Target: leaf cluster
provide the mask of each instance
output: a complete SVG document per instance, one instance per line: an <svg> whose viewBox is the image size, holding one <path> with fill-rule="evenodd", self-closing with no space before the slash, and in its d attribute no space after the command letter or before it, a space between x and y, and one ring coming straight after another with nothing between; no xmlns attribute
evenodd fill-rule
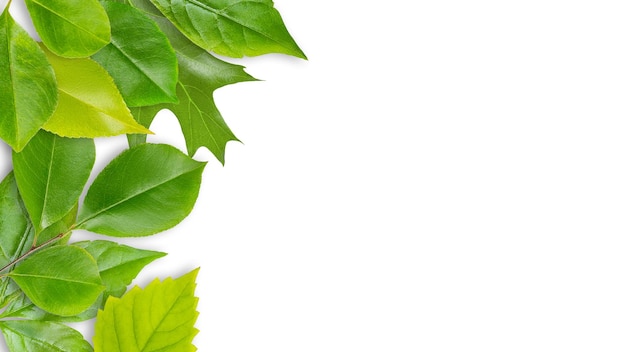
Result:
<svg viewBox="0 0 626 352"><path fill-rule="evenodd" d="M166 253L130 247L107 239L71 242L72 231L82 230L109 237L145 237L177 226L193 209L199 190L205 163L191 158L199 148L206 147L223 164L227 142L237 140L215 105L213 92L224 85L256 80L241 67L218 58L213 54L234 57L279 53L306 58L289 33L271 0L24 0L41 42L37 42L10 16L10 1L0 16L0 124L0 139L11 147L13 169L0 183L0 328L10 351L193 351L197 299L194 294L197 269L177 279L156 280L145 288L127 289L142 268ZM154 115L167 108L177 116L186 142L186 154L169 145L145 143ZM118 155L88 184L97 153L93 138L127 134L130 147ZM97 317L93 346L65 323L86 320Z"/></svg>

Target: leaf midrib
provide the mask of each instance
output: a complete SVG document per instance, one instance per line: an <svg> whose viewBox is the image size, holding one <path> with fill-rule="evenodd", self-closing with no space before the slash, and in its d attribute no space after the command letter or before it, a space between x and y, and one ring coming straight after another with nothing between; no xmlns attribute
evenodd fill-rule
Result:
<svg viewBox="0 0 626 352"><path fill-rule="evenodd" d="M140 349L141 352L144 352L146 347L154 336L156 335L156 332L161 325L162 325L173 309L182 298L188 296L187 292L186 292L190 284L194 283L187 283L179 292L179 293L168 309L166 313L163 314L157 325L153 328L149 337Z"/></svg>
<svg viewBox="0 0 626 352"><path fill-rule="evenodd" d="M90 103L80 98L73 95L69 92L59 87L58 89L60 94L64 94L68 97L89 108L105 115L119 122L128 127L135 128L138 126L132 125L117 116L111 115L111 112L106 111L97 106ZM132 115L129 116L132 118Z"/></svg>
<svg viewBox="0 0 626 352"><path fill-rule="evenodd" d="M7 276L14 277L25 277L32 278L47 279L53 281L60 281L73 283L80 284L88 286L100 287L104 287L100 284L98 284L91 282L86 282L77 280L61 278L57 278L49 276L32 274L25 274L15 273L15 271L14 271Z"/></svg>
<svg viewBox="0 0 626 352"><path fill-rule="evenodd" d="M146 72L144 68L142 68L136 61L131 58L129 54L123 50L116 40L112 37L110 44L114 47L133 65L137 68L139 72L151 82L163 93L169 98L172 98L172 95L168 92Z"/></svg>

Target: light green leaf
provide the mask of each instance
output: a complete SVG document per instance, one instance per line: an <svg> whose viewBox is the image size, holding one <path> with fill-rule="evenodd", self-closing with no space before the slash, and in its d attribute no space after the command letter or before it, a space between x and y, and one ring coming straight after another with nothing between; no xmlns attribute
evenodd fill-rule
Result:
<svg viewBox="0 0 626 352"><path fill-rule="evenodd" d="M112 297L108 300L103 311L98 312L93 340L95 352L139 352L174 351L179 352L196 351L196 347L192 345L192 341L198 330L193 327L198 315L196 308L198 300L194 295L196 277L199 269L197 269L175 280L169 278L163 281L155 280L142 290L136 286L120 299Z"/></svg>
<svg viewBox="0 0 626 352"><path fill-rule="evenodd" d="M63 218L75 205L88 179L95 160L95 146L92 139L63 138L45 131L40 131L20 153L13 152L13 161L18 187L31 220L38 232Z"/></svg>
<svg viewBox="0 0 626 352"><path fill-rule="evenodd" d="M112 79L104 68L91 59L69 59L59 57L44 49L48 59L55 71L59 90L59 100L57 108L48 122L44 125L44 129L64 137L85 137L90 138L110 136L128 133L152 133L136 122L125 104L123 99Z"/></svg>
<svg viewBox="0 0 626 352"><path fill-rule="evenodd" d="M140 11L125 4L110 2L104 4L112 24L112 39L110 44L94 55L93 59L102 65L113 78L128 106L142 106L168 102L177 103L176 88L178 73L176 56L166 37L159 29L154 22Z"/></svg>
<svg viewBox="0 0 626 352"><path fill-rule="evenodd" d="M205 163L195 161L172 146L153 144L143 144L125 151L116 158L98 175L89 189L84 201L83 207L79 211L77 228L84 229L105 235L125 237L130 236L147 236L171 228L184 219L191 211L197 197Z"/></svg>
<svg viewBox="0 0 626 352"><path fill-rule="evenodd" d="M0 16L0 78L0 137L15 150L21 150L51 116L57 103L57 88L54 73L44 54L37 44L22 27L18 25L10 15L7 6Z"/></svg>
<svg viewBox="0 0 626 352"><path fill-rule="evenodd" d="M86 250L73 246L64 245L51 247L32 254L8 274L18 285L32 302L42 309L56 315L69 316L78 314L90 307L96 300L104 288L100 279L96 263Z"/></svg>
<svg viewBox="0 0 626 352"><path fill-rule="evenodd" d="M0 321L0 327L10 350L13 352L87 352L93 351L92 347L83 337L79 332L63 324L51 322L20 320Z"/></svg>
<svg viewBox="0 0 626 352"><path fill-rule="evenodd" d="M191 42L183 35L146 0L133 0L133 5L141 9L151 17L168 37L177 55L179 66L179 80L177 90L180 104L165 104L131 109L136 120L145 126L150 126L155 115L162 109L168 109L175 113L178 119L185 138L188 155L193 155L200 147L205 146L224 164L225 152L227 142L238 140L223 119L215 104L213 97L213 92L220 87L239 82L251 81L256 80L244 71L244 67L219 60ZM146 140L144 136L136 135L128 137L131 144L136 145Z"/></svg>
<svg viewBox="0 0 626 352"><path fill-rule="evenodd" d="M97 263L102 281L106 288L104 294L119 297L126 291L127 287L131 282L146 265L157 259L166 255L167 253L139 249L109 241L99 240L78 242L72 245L86 249L93 256Z"/></svg>
<svg viewBox="0 0 626 352"><path fill-rule="evenodd" d="M111 29L106 12L97 0L24 0L33 21L35 27L42 40L51 51L60 56L73 58L90 56L109 43Z"/></svg>
<svg viewBox="0 0 626 352"><path fill-rule="evenodd" d="M219 54L233 57L254 56L270 53L282 53L302 58L307 58L288 32L279 13L274 7L272 0L151 0L166 17L183 33L197 45L209 51L213 51Z"/></svg>

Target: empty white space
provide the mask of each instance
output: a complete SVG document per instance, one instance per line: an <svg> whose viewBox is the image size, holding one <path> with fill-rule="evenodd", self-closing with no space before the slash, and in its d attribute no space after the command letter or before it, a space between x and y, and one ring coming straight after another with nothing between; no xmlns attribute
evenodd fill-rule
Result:
<svg viewBox="0 0 626 352"><path fill-rule="evenodd" d="M155 277L177 276L200 266L197 291L200 315L195 343L202 352L320 352L595 351L626 351L626 19L624 1L407 1L275 0L275 5L310 61L275 55L243 60L249 73L264 81L238 84L221 89L215 94L219 109L243 144L229 143L224 168L204 149L195 157L209 161L195 210L179 227L152 237L123 241L138 247L166 251L169 255L146 268L136 282L143 286ZM154 122L155 140L184 145L177 122L164 112ZM98 140L100 167L125 145L124 138ZM3 146L2 173L7 173L8 152ZM76 232L76 240L90 236Z"/></svg>

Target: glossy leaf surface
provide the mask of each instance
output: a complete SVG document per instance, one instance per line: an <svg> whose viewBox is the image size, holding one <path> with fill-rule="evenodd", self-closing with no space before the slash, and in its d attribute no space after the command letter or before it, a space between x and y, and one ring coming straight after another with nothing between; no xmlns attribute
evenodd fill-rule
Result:
<svg viewBox="0 0 626 352"><path fill-rule="evenodd" d="M151 283L144 289L136 287L132 289L120 299L112 297L107 302L103 311L99 312L96 322L94 340L94 350L98 352L122 352L175 351L179 352L196 351L196 347L192 345L192 340L198 331L194 327L198 314L196 310L197 299L194 295L196 278L198 271L197 269L179 278L175 279L168 278L162 282L157 279Z"/></svg>
<svg viewBox="0 0 626 352"><path fill-rule="evenodd" d="M13 160L16 178L21 196L30 215L30 218L38 232L63 218L75 205L88 179L95 160L95 145L92 139L64 138L42 130L36 135L22 151L13 153Z"/></svg>
<svg viewBox="0 0 626 352"><path fill-rule="evenodd" d="M102 281L106 288L105 291L106 295L120 296L125 292L127 287L131 282L146 265L157 259L166 255L167 253L139 249L109 241L99 240L94 241L85 241L72 244L74 245L83 248L89 252L96 260Z"/></svg>
<svg viewBox="0 0 626 352"><path fill-rule="evenodd" d="M20 320L9 320L0 322L0 327L10 350L13 352L86 352L94 351L92 347L83 337L79 332L65 325L53 322Z"/></svg>
<svg viewBox="0 0 626 352"><path fill-rule="evenodd" d="M61 136L79 138L83 137L90 138L110 136L128 133L151 133L147 129L137 123L132 116L111 77L104 68L91 59L68 59L57 56L48 51L44 50L55 71L59 90L59 100L57 108L48 122L44 125L44 129Z"/></svg>
<svg viewBox="0 0 626 352"><path fill-rule="evenodd" d="M18 25L10 15L7 7L0 16L0 78L0 137L15 150L21 150L51 116L57 103L57 88L53 70L39 46L22 27Z"/></svg>
<svg viewBox="0 0 626 352"><path fill-rule="evenodd" d="M176 27L196 44L205 49L222 55L234 57L255 56L270 53L283 53L302 58L306 58L287 30L279 13L275 8L271 0L151 0L159 9Z"/></svg>
<svg viewBox="0 0 626 352"><path fill-rule="evenodd" d="M173 227L185 218L191 211L197 197L205 163L195 161L172 146L156 144L143 144L125 151L116 158L98 175L89 189L78 217L78 228L102 234L121 237L150 235Z"/></svg>
<svg viewBox="0 0 626 352"><path fill-rule="evenodd" d="M60 56L73 58L90 56L109 43L111 29L106 12L97 0L25 0L28 9L36 29L42 40L51 51Z"/></svg>
<svg viewBox="0 0 626 352"><path fill-rule="evenodd" d="M128 5L110 2L104 4L112 24L112 42L92 57L105 68L113 78L128 106L144 106L168 102L177 103L176 84L178 76L178 72L176 56L166 37L152 20L140 11Z"/></svg>
<svg viewBox="0 0 626 352"><path fill-rule="evenodd" d="M19 286L33 303L42 309L53 314L64 316L76 315L90 307L95 301L104 288L100 278L95 260L82 248L64 245L51 247L32 254L15 268L9 275Z"/></svg>

